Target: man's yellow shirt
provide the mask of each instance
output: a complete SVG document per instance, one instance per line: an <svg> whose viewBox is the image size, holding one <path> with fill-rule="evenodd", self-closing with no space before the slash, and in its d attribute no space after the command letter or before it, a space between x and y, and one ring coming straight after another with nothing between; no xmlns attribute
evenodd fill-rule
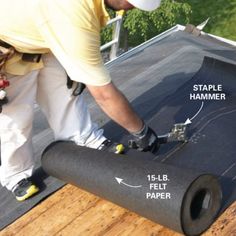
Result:
<svg viewBox="0 0 236 236"><path fill-rule="evenodd" d="M104 67L100 52L100 31L101 27L105 26L109 16L105 8L104 0L0 0L1 5L0 24L0 39L14 46L18 52L31 53L46 53L51 52L55 55L67 72L70 77L74 80L88 84L100 86L109 83L111 79L108 73ZM32 70L38 69L43 67L43 63L29 63L21 60L21 55L18 54L6 63L6 72L16 75L23 75Z"/></svg>

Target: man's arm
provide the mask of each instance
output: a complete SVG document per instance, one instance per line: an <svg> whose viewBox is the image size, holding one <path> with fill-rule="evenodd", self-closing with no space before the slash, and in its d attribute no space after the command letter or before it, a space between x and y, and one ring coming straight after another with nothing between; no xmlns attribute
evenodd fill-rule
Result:
<svg viewBox="0 0 236 236"><path fill-rule="evenodd" d="M143 126L143 122L139 117L134 111L125 96L114 86L112 82L108 84L103 86L95 86L87 85L87 87L90 92L95 99L98 104L107 115L113 120L128 131L128 132L132 133L137 132L141 130Z"/></svg>

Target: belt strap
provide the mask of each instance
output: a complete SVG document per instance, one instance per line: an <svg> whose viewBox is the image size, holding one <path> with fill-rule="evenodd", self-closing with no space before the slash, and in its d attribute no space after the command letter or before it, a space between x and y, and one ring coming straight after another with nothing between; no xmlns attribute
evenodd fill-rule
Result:
<svg viewBox="0 0 236 236"><path fill-rule="evenodd" d="M28 62L39 63L41 58L42 54L30 53L22 53L22 60ZM0 46L7 49L14 48L11 45L1 40L0 41Z"/></svg>
<svg viewBox="0 0 236 236"><path fill-rule="evenodd" d="M5 48L10 48L13 47L9 44L1 40L0 41L0 46L1 46Z"/></svg>
<svg viewBox="0 0 236 236"><path fill-rule="evenodd" d="M28 62L30 62L39 63L42 56L42 54L35 54L23 53L22 56L22 60Z"/></svg>

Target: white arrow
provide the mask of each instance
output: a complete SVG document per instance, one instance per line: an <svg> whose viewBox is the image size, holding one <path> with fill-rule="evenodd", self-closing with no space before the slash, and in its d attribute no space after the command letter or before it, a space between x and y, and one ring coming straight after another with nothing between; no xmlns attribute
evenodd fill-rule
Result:
<svg viewBox="0 0 236 236"><path fill-rule="evenodd" d="M204 103L202 100L201 106L198 111L192 118L188 118L185 122L185 125L191 124L193 119L196 118L203 108L204 104Z"/></svg>
<svg viewBox="0 0 236 236"><path fill-rule="evenodd" d="M123 179L116 177L115 176L116 181L120 184L122 184L132 188L139 188L143 186L141 185L135 186L127 184L124 182L123 183Z"/></svg>

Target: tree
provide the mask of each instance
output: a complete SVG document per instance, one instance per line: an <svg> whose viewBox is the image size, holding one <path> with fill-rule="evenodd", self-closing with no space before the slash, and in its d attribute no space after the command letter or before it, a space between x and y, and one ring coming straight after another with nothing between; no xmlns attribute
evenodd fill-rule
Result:
<svg viewBox="0 0 236 236"><path fill-rule="evenodd" d="M151 12L147 12L136 9L129 11L127 11L124 17L122 34L121 35L121 44L125 45L125 48L129 46L134 46L138 45L147 40L177 24L185 24L189 23L191 12L191 8L189 4L180 1L166 0L162 0L161 6L156 10ZM111 40L112 34L112 28L108 27L102 31L102 43L104 43ZM109 10L109 14L113 17L115 13Z"/></svg>
<svg viewBox="0 0 236 236"><path fill-rule="evenodd" d="M197 25L204 21L209 17L210 19L204 30L206 32L220 36L229 39L236 40L236 1L234 0L197 0L182 0L187 3L191 5L192 10L191 23Z"/></svg>

